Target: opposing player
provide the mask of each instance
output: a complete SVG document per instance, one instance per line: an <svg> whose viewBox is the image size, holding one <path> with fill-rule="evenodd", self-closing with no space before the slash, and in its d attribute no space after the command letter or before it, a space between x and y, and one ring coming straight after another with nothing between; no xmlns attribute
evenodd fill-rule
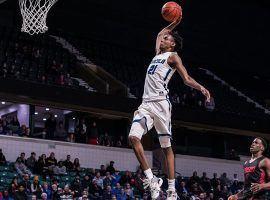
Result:
<svg viewBox="0 0 270 200"><path fill-rule="evenodd" d="M171 146L171 139L172 135L171 130L171 106L168 95L169 92L167 88L168 83L176 70L177 70L186 85L201 91L209 102L210 94L207 89L206 89L189 76L177 52L182 46L182 38L175 32L172 30L180 23L181 19L180 17L179 19L173 22L162 30L158 35L156 41L156 55L151 62L147 70L144 87L143 101L137 111L135 111L132 126L129 135L129 139L139 162L147 178L144 181L145 188L150 187L152 199L156 199L159 195L160 187L162 184L162 179L158 178L154 176L145 157L143 147L141 143L141 137L145 134L154 126L158 134L160 144L164 151L166 157L169 174L168 175L168 182L167 199L174 200L172 199L177 199L177 194L175 190L175 182L174 155Z"/></svg>
<svg viewBox="0 0 270 200"><path fill-rule="evenodd" d="M236 194L229 197L228 200L238 200L242 199L247 200L265 200L267 199L266 194L266 190L270 190L270 184L269 180L270 176L270 160L267 158L263 156L263 152L267 149L267 144L265 140L262 138L258 137L253 140L253 141L250 147L251 157L251 159L245 162L244 165L244 175L245 179L244 184L244 190Z"/></svg>

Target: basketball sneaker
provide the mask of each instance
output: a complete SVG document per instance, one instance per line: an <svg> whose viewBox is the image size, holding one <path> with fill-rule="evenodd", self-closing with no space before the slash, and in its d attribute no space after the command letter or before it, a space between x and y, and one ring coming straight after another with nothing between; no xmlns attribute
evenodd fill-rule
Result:
<svg viewBox="0 0 270 200"><path fill-rule="evenodd" d="M154 200L158 198L159 196L160 188L163 182L164 181L160 178L157 178L155 175L151 180L147 178L143 180L143 183L144 189L150 188L151 195L151 199Z"/></svg>
<svg viewBox="0 0 270 200"><path fill-rule="evenodd" d="M178 196L176 191L168 190L167 191L167 200L177 200L178 198Z"/></svg>

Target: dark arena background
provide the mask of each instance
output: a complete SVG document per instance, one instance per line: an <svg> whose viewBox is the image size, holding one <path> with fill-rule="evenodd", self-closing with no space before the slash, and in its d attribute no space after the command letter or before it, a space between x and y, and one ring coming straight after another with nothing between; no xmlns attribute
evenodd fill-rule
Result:
<svg viewBox="0 0 270 200"><path fill-rule="evenodd" d="M162 18L161 9L166 0L131 0L127 1L93 0L59 0L49 11L47 19L48 32L31 35L21 32L22 18L18 0L5 0L0 4L0 150L0 199L115 199L119 200L132 199L151 199L148 190L144 190L142 183L144 174L134 154L128 138L134 112L141 103L146 71L148 66L155 54L155 43L158 32L169 24ZM224 0L214 1L185 0L176 2L183 8L183 19L176 29L183 38L183 49L178 53L190 75L209 90L212 96L211 103L207 104L201 92L186 87L178 73L173 76L169 85L172 108L172 145L175 155L176 189L180 200L224 200L242 189L244 180L243 162L250 158L250 146L254 138L261 137L269 141L270 137L270 63L269 55L270 37L270 2L266 0ZM162 178L164 182L158 199L166 199L167 181L167 165L154 127L142 140L146 156L154 174ZM269 150L264 153L269 156ZM19 189L23 184L23 190Z"/></svg>

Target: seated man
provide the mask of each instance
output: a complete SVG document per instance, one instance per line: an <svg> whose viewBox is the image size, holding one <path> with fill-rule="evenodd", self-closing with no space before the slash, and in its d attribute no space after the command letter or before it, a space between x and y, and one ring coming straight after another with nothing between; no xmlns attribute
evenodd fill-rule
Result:
<svg viewBox="0 0 270 200"><path fill-rule="evenodd" d="M22 162L20 158L18 158L14 166L18 174L21 174L19 175L23 176L26 174L30 174L28 175L33 176L31 171L28 169L27 169L26 165Z"/></svg>

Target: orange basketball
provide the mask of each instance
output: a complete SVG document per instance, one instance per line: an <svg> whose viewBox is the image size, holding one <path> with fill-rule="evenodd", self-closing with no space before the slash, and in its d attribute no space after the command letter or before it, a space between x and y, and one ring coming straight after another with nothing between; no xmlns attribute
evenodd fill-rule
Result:
<svg viewBox="0 0 270 200"><path fill-rule="evenodd" d="M161 12L161 13L163 17L166 21L172 22L176 20L181 16L182 16L182 10L181 6L176 3L177 2L170 1L163 5Z"/></svg>

